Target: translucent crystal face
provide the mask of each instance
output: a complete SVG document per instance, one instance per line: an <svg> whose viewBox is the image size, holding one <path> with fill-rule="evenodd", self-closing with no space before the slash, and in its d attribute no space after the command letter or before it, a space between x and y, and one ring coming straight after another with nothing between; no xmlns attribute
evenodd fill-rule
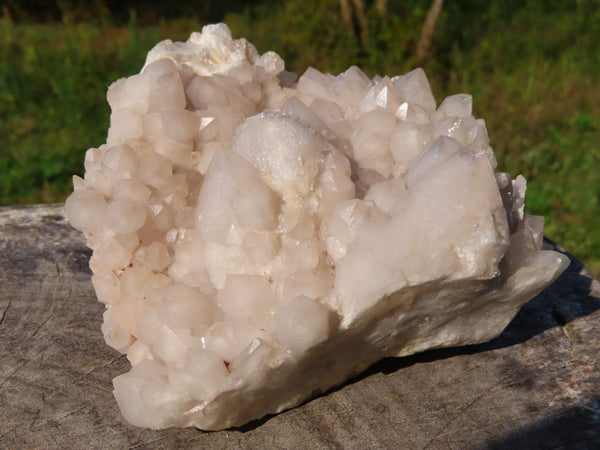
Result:
<svg viewBox="0 0 600 450"><path fill-rule="evenodd" d="M541 251L543 220L523 214L525 180L494 173L495 163L484 122L472 116L471 96L463 94L447 97L438 108L421 68L402 76L369 79L356 66L335 77L309 68L296 82L276 53L259 54L245 39L233 40L225 24L207 26L184 43L162 42L150 52L141 73L111 84L107 95L112 111L107 143L86 153L84 179L74 177L75 190L64 205L71 224L85 233L93 254L90 263L97 296L106 306L102 329L108 344L129 357L132 371L115 379L115 395L125 417L136 425L156 428L191 425L213 429L236 425L297 404L316 390L325 390L385 355L407 354L432 347L482 341L498 334L521 305L558 275L565 265L557 253Z"/></svg>

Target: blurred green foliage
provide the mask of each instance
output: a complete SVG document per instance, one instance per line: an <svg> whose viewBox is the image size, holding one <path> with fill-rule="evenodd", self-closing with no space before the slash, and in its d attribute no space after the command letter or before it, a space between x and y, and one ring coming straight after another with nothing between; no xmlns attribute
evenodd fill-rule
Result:
<svg viewBox="0 0 600 450"><path fill-rule="evenodd" d="M388 1L384 14L377 9L377 2L365 1L368 24L363 34L342 20L339 0L303 0L239 2L191 2L183 6L161 2L151 9L136 1L91 0L80 2L56 1L52 8L25 8L10 0L0 21L0 135L3 139L0 151L0 204L62 201L71 190L71 173L81 174L84 150L104 142L110 113L105 98L107 86L118 78L138 72L149 49L161 39L185 40L191 31L210 21L225 20L236 37L245 36L262 52L273 49L285 59L289 69L302 73L309 65L336 74L355 63L370 75L403 73L415 67L415 48L431 2L427 0ZM527 211L546 216L546 234L582 259L598 275L600 270L600 0L513 0L495 1L465 0L446 2L436 26L429 55L422 63L439 102L450 93L467 92L473 94L475 115L486 119L491 140L499 161L499 170L522 174L529 180Z"/></svg>

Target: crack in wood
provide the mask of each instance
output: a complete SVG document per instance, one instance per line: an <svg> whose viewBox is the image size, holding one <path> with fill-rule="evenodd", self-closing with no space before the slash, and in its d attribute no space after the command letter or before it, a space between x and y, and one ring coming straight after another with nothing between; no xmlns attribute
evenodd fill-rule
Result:
<svg viewBox="0 0 600 450"><path fill-rule="evenodd" d="M7 312L11 305L12 300L10 299L9 298L7 305L5 309L3 310L2 315L0 318L0 324L1 326L5 318Z"/></svg>
<svg viewBox="0 0 600 450"><path fill-rule="evenodd" d="M35 411L35 416L31 422L28 429L30 431L32 430L34 426L37 422L40 416L40 411L39 409Z"/></svg>
<svg viewBox="0 0 600 450"><path fill-rule="evenodd" d="M169 438L177 435L179 433L174 433L166 436L154 439L140 443L128 448L128 450L133 450L154 443L162 441Z"/></svg>
<svg viewBox="0 0 600 450"><path fill-rule="evenodd" d="M33 360L27 360L16 368L13 372L8 375L0 384L0 391L6 383L17 373L24 367L32 361Z"/></svg>
<svg viewBox="0 0 600 450"><path fill-rule="evenodd" d="M423 448L424 449L431 448L439 438L443 435L445 430L447 429L458 419L472 406L486 396L496 391L518 383L518 380L507 384L503 382L513 377L516 374L511 374L504 377L496 384L485 390L471 400L456 408L456 414L448 420L444 426L431 438Z"/></svg>
<svg viewBox="0 0 600 450"><path fill-rule="evenodd" d="M55 308L54 301L50 307L50 311L48 315L40 324L36 329L32 335L27 338L25 342L30 341L33 337L37 336L36 335L45 324L51 319L54 314L56 310Z"/></svg>
<svg viewBox="0 0 600 450"><path fill-rule="evenodd" d="M28 338L23 341L23 345L29 341L36 336L41 329L52 317L56 311L55 302L57 292L62 285L62 279L60 276L60 272L56 263L55 264L56 269L57 267L58 275L57 282L55 286L50 299L51 304L50 308L49 313L38 326L32 334ZM42 297L42 287L40 287L40 291L38 297Z"/></svg>
<svg viewBox="0 0 600 450"><path fill-rule="evenodd" d="M6 432L1 435L0 434L0 439L4 439L3 438L16 430L27 422L27 420L26 420L16 424L15 426L11 428Z"/></svg>
<svg viewBox="0 0 600 450"><path fill-rule="evenodd" d="M75 409L64 414L56 419L56 421L60 421L71 415L76 413L90 406L96 404L93 402L89 402Z"/></svg>
<svg viewBox="0 0 600 450"><path fill-rule="evenodd" d="M86 377L87 376L96 369L106 367L126 357L126 354L122 354L117 357L110 360L102 364L93 366L85 372L78 378L74 381L79 381Z"/></svg>
<svg viewBox="0 0 600 450"><path fill-rule="evenodd" d="M0 383L0 391L6 383L11 379L21 370L28 364L34 361L49 348L53 345L51 344L50 344L37 353L31 358L26 360L25 362L20 365L1 382Z"/></svg>

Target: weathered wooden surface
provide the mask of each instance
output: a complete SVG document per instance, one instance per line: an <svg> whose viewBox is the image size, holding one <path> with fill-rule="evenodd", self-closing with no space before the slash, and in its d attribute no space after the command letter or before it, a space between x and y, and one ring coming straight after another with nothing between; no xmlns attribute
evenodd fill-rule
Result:
<svg viewBox="0 0 600 450"><path fill-rule="evenodd" d="M600 448L600 373L597 361L600 354L600 284L575 260L567 272L550 288L527 304L499 338L482 345L427 352L416 356L383 360L358 378L299 407L237 429L209 433L191 429L147 430L129 426L121 417L112 395L112 378L128 370L128 361L104 344L100 329L103 307L94 296L87 262L90 255L81 236L66 223L60 205L0 209L0 448L444 448L470 449L489 448Z"/></svg>

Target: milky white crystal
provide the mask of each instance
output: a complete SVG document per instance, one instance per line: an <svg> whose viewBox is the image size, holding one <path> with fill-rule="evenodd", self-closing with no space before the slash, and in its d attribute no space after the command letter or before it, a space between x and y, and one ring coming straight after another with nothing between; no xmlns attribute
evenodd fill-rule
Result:
<svg viewBox="0 0 600 450"><path fill-rule="evenodd" d="M141 73L113 83L107 94L112 111L107 143L86 152L84 179L74 177L75 190L64 206L72 225L84 232L93 253L90 263L98 299L106 305L102 329L107 343L127 355L133 369L114 380L114 394L125 418L134 425L158 429L172 426L223 429L284 410L355 375L384 356L402 356L432 348L477 343L496 337L525 303L560 275L567 263L563 255L542 249L543 218L524 214L525 179L494 172L496 164L483 120L474 118L469 94L449 96L438 107L421 68L402 76L369 78L356 66L335 77L309 68L297 81L273 51L260 55L245 39L233 40L226 25L209 25L184 43L164 41L151 50Z"/></svg>

